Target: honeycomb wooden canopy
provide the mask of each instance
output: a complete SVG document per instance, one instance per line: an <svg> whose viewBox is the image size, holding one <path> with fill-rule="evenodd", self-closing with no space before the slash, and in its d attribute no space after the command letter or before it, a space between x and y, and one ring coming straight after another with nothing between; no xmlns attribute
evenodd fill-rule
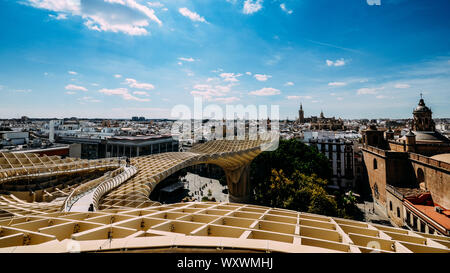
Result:
<svg viewBox="0 0 450 273"><path fill-rule="evenodd" d="M255 252L308 252L312 253L327 252L379 252L384 253L407 252L449 252L450 238L368 223L260 206L231 203L195 202L155 206L139 209L111 209L94 212L76 213L65 213L57 212L34 215L14 217L0 221L0 252L103 252L144 252L175 251L228 252L238 251Z"/></svg>
<svg viewBox="0 0 450 273"><path fill-rule="evenodd" d="M449 252L450 238L375 224L287 210L232 202L193 202L162 205L149 199L150 194L157 184L172 174L189 166L206 163L219 165L225 170L231 194L239 187L245 187L246 180L241 178L250 162L261 152L263 140L222 140L212 141L196 146L188 152L173 152L133 158L127 167L122 159L88 160L22 154L0 153L0 184L12 186L17 191L0 194L0 252L135 252L199 251L204 252L352 252L356 253L369 252ZM68 205L81 200L80 196L92 198L97 211L73 212ZM49 185L41 190L41 200L28 198L32 191L23 193L22 187L28 187L28 181L34 181L35 185Z"/></svg>

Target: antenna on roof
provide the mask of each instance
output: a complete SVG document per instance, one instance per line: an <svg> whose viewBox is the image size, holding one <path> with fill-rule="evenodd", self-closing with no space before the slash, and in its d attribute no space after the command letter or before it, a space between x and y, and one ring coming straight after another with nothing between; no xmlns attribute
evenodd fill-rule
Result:
<svg viewBox="0 0 450 273"><path fill-rule="evenodd" d="M421 92L420 95L421 99L423 99L423 94Z"/></svg>

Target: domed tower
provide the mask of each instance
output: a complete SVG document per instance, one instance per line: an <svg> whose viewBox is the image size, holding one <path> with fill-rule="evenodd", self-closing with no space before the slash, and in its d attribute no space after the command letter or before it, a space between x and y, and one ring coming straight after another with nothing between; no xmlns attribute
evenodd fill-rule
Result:
<svg viewBox="0 0 450 273"><path fill-rule="evenodd" d="M431 109L426 106L421 93L421 98L417 107L414 109L413 114L413 118L412 127L413 131L435 131L435 124L432 118L432 113Z"/></svg>

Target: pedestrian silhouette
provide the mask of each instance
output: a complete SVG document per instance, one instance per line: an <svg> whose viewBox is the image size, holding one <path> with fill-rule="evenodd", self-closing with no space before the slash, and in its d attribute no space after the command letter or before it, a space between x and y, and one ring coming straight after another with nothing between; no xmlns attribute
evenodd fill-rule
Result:
<svg viewBox="0 0 450 273"><path fill-rule="evenodd" d="M90 204L88 211L89 211L93 212L94 210L93 204Z"/></svg>

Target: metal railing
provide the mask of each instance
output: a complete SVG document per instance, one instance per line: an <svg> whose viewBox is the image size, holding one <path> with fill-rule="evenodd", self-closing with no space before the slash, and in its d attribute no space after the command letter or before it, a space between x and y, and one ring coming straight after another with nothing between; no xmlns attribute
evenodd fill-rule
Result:
<svg viewBox="0 0 450 273"><path fill-rule="evenodd" d="M112 172L108 172L101 177L90 181L83 184L74 189L70 194L65 200L63 204L62 209L64 211L70 211L73 205L74 204L80 199L94 190L98 185L112 177L115 176L122 171L123 171L123 167Z"/></svg>
<svg viewBox="0 0 450 273"><path fill-rule="evenodd" d="M113 177L118 175L125 170L126 162L123 158L117 158L115 164L120 168L113 171L108 172L101 177L90 181L79 186L73 190L70 194L65 200L62 206L62 211L66 212L71 210L72 206L80 199L94 190L102 183L109 180Z"/></svg>
<svg viewBox="0 0 450 273"><path fill-rule="evenodd" d="M101 198L107 193L115 188L119 186L137 173L138 169L138 168L134 166L129 166L125 171L113 178L108 180L106 180L99 185L95 190L93 194L93 205L95 210L99 210L99 203Z"/></svg>

